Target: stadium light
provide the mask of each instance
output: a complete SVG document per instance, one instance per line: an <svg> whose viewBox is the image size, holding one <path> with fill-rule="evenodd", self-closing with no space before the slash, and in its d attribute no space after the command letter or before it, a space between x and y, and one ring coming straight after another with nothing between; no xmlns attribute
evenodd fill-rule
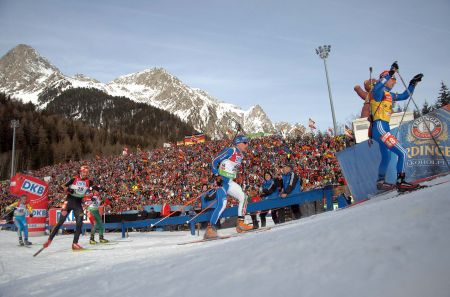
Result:
<svg viewBox="0 0 450 297"><path fill-rule="evenodd" d="M11 123L11 128L13 128L13 138L12 149L11 166L11 180L14 175L14 166L15 148L15 140L16 128L18 128L20 126L19 122L20 124L19 120L12 120Z"/></svg>
<svg viewBox="0 0 450 297"><path fill-rule="evenodd" d="M337 128L333 103L330 85L327 67L326 60L328 57L331 49L331 45L323 45L325 46L320 46L316 49L316 53L324 62L326 76L328 89L330 103L332 115L334 132L334 136L338 135L337 134Z"/></svg>

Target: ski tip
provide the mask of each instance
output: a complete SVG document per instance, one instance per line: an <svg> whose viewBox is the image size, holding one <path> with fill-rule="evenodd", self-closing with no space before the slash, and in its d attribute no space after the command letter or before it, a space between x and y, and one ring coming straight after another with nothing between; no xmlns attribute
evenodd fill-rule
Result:
<svg viewBox="0 0 450 297"><path fill-rule="evenodd" d="M422 189L430 187L427 185L419 185L415 188L411 189L401 189L397 188L397 191L400 193L407 193L416 191Z"/></svg>

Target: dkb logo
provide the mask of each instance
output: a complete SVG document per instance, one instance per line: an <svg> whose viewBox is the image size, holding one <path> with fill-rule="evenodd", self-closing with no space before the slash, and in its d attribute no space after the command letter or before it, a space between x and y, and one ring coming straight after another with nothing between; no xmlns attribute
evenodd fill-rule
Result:
<svg viewBox="0 0 450 297"><path fill-rule="evenodd" d="M44 194L45 190L46 187L28 180L25 180L22 185L21 188L21 189L25 191L33 194L38 196L42 196Z"/></svg>

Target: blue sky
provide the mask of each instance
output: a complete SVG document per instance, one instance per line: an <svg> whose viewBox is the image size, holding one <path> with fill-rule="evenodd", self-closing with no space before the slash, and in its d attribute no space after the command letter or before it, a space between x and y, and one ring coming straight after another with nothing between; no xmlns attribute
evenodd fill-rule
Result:
<svg viewBox="0 0 450 297"><path fill-rule="evenodd" d="M435 101L442 81L450 86L450 0L422 1L333 1L329 0L299 1L230 0L226 1L205 0L107 1L34 1L0 0L0 56L20 43L29 44L67 75L82 73L105 83L121 75L156 67L163 67L191 87L201 88L220 100L233 103L245 109L256 104L260 104L273 121L299 122L306 125L309 117L313 118L322 131L333 126L323 63L315 53L316 46L331 44L331 54L327 61L337 122L342 125L360 113L362 102L353 91L353 87L369 77L369 65L377 75L397 59L401 73L407 84L413 75L423 71L425 77L415 90L414 99L420 107L426 99L430 103ZM399 80L393 91L404 91Z"/></svg>

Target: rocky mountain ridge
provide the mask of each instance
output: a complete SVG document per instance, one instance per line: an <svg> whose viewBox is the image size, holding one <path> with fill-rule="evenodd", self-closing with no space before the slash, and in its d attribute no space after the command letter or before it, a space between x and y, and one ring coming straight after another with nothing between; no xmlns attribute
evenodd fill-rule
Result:
<svg viewBox="0 0 450 297"><path fill-rule="evenodd" d="M21 44L12 49L0 59L0 91L13 96L27 102L31 102L43 108L54 98L69 88L94 88L103 91L112 96L124 96L134 101L148 104L165 110L177 116L183 121L194 127L197 131L201 131L213 138L221 138L229 131L235 131L238 122L246 133L255 133L259 132L276 133L277 129L262 108L258 105L253 106L246 110L232 104L219 101L203 90L191 88L162 68L153 68L130 74L121 76L106 84L82 74L78 74L72 77L63 74L60 70L38 54L36 50L27 45ZM291 124L283 123L286 130L292 130L294 126L286 127Z"/></svg>

